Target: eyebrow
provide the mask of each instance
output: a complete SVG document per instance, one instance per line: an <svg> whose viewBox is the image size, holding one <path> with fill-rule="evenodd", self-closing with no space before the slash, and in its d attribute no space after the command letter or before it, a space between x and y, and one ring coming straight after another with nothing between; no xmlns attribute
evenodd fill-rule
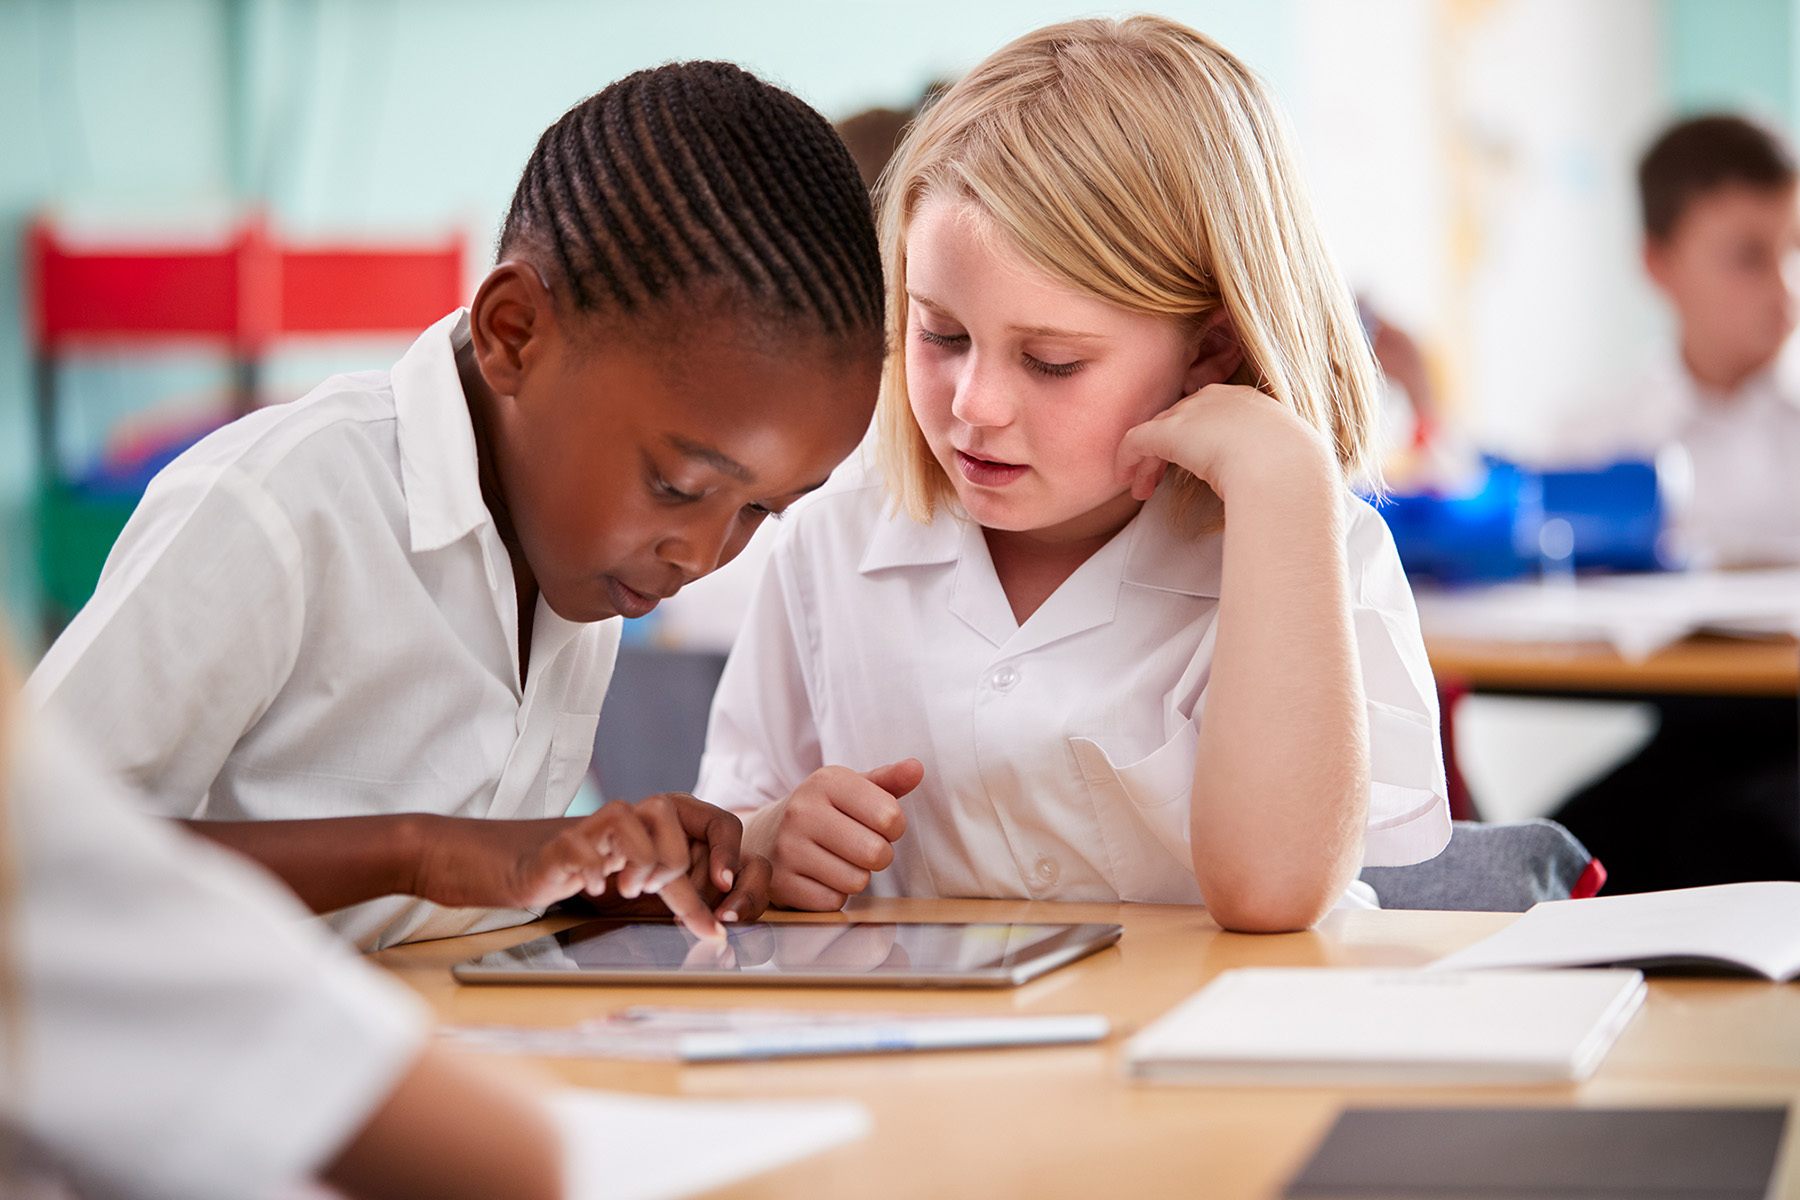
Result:
<svg viewBox="0 0 1800 1200"><path fill-rule="evenodd" d="M744 466L715 448L675 434L666 434L665 441L684 456L704 462L724 474L728 475L741 482L754 483L754 473Z"/></svg>
<svg viewBox="0 0 1800 1200"><path fill-rule="evenodd" d="M1103 334L1047 326L1014 324L1007 327L1009 333L1049 338L1058 340L1095 341L1106 340ZM910 289L907 294L912 301L936 312L949 315L949 310L928 296Z"/></svg>

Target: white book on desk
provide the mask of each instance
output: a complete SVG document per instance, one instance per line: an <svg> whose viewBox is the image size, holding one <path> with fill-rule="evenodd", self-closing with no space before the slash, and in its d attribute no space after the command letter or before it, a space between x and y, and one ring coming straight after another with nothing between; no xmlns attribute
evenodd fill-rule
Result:
<svg viewBox="0 0 1800 1200"><path fill-rule="evenodd" d="M1431 970L1460 971L1495 968L1560 967L1621 964L1645 967L1694 967L1747 971L1778 982L1800 977L1800 881L1769 881L1539 903L1502 931L1434 963Z"/></svg>
<svg viewBox="0 0 1800 1200"><path fill-rule="evenodd" d="M1142 1080L1204 1084L1334 1086L1524 1084L1581 1080L1591 1075L1643 1001L1646 988L1638 971L1429 973L1402 969L1246 968L1228 971L1134 1037L1124 1050L1127 1071Z"/></svg>

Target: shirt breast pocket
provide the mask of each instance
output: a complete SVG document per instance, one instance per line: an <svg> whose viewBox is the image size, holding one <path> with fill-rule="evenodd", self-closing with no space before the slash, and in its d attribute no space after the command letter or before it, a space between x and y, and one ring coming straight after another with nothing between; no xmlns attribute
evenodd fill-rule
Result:
<svg viewBox="0 0 1800 1200"><path fill-rule="evenodd" d="M565 713L558 714L553 729L547 766L545 800L545 814L554 817L564 815L573 800L591 761L599 717L597 713Z"/></svg>
<svg viewBox="0 0 1800 1200"><path fill-rule="evenodd" d="M1068 739L1093 802L1113 865L1114 887L1122 900L1165 903L1201 903L1201 896L1193 872L1189 822L1191 793L1198 745L1197 727L1188 721L1174 737L1147 755L1119 766L1096 741L1081 736Z"/></svg>

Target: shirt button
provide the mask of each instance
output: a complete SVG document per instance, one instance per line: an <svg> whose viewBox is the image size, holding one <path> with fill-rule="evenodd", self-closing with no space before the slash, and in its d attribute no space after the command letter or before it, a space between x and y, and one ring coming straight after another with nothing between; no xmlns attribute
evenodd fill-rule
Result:
<svg viewBox="0 0 1800 1200"><path fill-rule="evenodd" d="M1036 861L1034 868L1034 875L1038 882L1046 887L1056 884L1060 877L1060 866L1056 858L1046 855L1041 855Z"/></svg>
<svg viewBox="0 0 1800 1200"><path fill-rule="evenodd" d="M1011 690L1018 682L1020 677L1018 670L1011 663L998 668L990 675L989 680L992 687L1003 692Z"/></svg>

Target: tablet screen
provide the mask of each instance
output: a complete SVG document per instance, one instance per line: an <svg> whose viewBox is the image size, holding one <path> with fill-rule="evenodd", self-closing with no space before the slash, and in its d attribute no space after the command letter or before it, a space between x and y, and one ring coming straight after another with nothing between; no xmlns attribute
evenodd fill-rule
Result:
<svg viewBox="0 0 1800 1200"><path fill-rule="evenodd" d="M911 977L948 978L1012 971L1037 959L1050 958L1049 967L1117 939L1117 926L995 923L774 922L730 926L725 944L702 941L672 922L594 921L484 957L457 974L468 979L487 972L594 975L665 976L733 976L744 982L775 981L775 977L863 976L899 979Z"/></svg>

